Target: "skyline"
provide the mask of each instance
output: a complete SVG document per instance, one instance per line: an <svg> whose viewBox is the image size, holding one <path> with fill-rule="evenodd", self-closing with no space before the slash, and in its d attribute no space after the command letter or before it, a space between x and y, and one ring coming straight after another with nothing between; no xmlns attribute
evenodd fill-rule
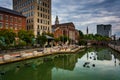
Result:
<svg viewBox="0 0 120 80"><path fill-rule="evenodd" d="M96 0L89 0L91 1L83 0L69 0L69 3L68 0L64 0L64 2L56 0L52 0L52 24L54 24L56 15L60 16L59 17L60 23L71 22L75 23L76 29L80 30L85 33L86 33L86 29L88 25L89 31L91 33L96 33L96 25L99 24L111 24L112 26L112 30L113 34L117 34L115 35L120 36L120 13L119 8L120 0L113 0L115 1L107 0L99 0L96 2L95 2ZM3 7L7 8L12 9L12 0L0 0L0 6Z"/></svg>

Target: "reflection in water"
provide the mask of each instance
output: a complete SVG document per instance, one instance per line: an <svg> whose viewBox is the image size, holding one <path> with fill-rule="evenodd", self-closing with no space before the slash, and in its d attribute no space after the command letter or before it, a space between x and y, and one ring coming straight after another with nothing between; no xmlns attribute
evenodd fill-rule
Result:
<svg viewBox="0 0 120 80"><path fill-rule="evenodd" d="M99 57L96 58L99 60L111 60L112 58L112 57L111 53L107 50L102 50L96 53L98 54L95 54Z"/></svg>
<svg viewBox="0 0 120 80"><path fill-rule="evenodd" d="M6 72L5 75L9 80L21 80L22 77L22 80L28 80L26 79L33 80L52 80L51 75L52 77L52 68L55 67L61 69L70 70L71 72L74 68L78 58L79 58L83 55L73 54L59 54L61 55L56 55L52 56L44 57L38 59L34 59L21 62L10 64L4 65L0 67L0 71L4 71Z"/></svg>
<svg viewBox="0 0 120 80"><path fill-rule="evenodd" d="M120 79L120 77L116 77L118 73L120 74L120 71L118 66L120 65L120 54L119 54L115 52L110 49L101 48L97 49L89 48L87 50L78 54L61 54L44 57L39 58L35 59L28 60L20 62L9 64L4 65L0 66L0 80L36 80L68 80L66 79L73 80L81 80L79 79L86 80L97 80L93 77L96 76L96 77L98 76L98 80L100 80L102 79L99 79L99 76L102 76L103 80L105 79L109 80L111 80L115 77ZM109 73L112 71L116 73L113 77L108 77L110 78L106 77L112 75ZM101 71L105 69L106 71L104 72L104 76L100 75L103 73ZM110 70L107 71L108 67ZM116 68L114 67L112 66L116 66ZM79 75L81 74L82 76ZM97 69L97 73L96 71Z"/></svg>

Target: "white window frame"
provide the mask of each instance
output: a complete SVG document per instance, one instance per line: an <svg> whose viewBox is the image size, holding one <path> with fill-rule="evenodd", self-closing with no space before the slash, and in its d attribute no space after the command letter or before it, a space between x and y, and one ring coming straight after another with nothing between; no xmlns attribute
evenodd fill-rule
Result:
<svg viewBox="0 0 120 80"><path fill-rule="evenodd" d="M0 29L3 28L3 23L1 21L0 24L2 24L2 26L0 26Z"/></svg>
<svg viewBox="0 0 120 80"><path fill-rule="evenodd" d="M0 14L0 16L2 16L0 19L1 20L3 20L3 14Z"/></svg>

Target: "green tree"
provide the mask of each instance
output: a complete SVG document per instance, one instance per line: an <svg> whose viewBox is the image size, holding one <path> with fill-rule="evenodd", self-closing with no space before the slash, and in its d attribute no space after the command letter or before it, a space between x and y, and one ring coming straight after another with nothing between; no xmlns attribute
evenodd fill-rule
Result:
<svg viewBox="0 0 120 80"><path fill-rule="evenodd" d="M38 44L42 47L43 47L47 40L46 36L44 35L38 35L36 39L37 43Z"/></svg>
<svg viewBox="0 0 120 80"><path fill-rule="evenodd" d="M78 44L81 45L87 45L87 41L80 39L82 40L79 40Z"/></svg>
<svg viewBox="0 0 120 80"><path fill-rule="evenodd" d="M55 38L55 42L59 42L60 40L60 38Z"/></svg>
<svg viewBox="0 0 120 80"><path fill-rule="evenodd" d="M83 32L79 30L79 36L81 40L82 38L83 40L84 36Z"/></svg>
<svg viewBox="0 0 120 80"><path fill-rule="evenodd" d="M95 34L95 40L100 41L107 41L112 40L110 38L106 36L102 36L98 34Z"/></svg>
<svg viewBox="0 0 120 80"><path fill-rule="evenodd" d="M66 43L64 42L68 42L66 41L70 39L66 36L60 36L59 39L60 41Z"/></svg>
<svg viewBox="0 0 120 80"><path fill-rule="evenodd" d="M33 38L34 40L34 35L32 31L19 30L21 31L18 32L18 35L19 39L20 39L26 42L27 45L32 44Z"/></svg>
<svg viewBox="0 0 120 80"><path fill-rule="evenodd" d="M11 43L12 45L15 40L16 35L12 30L2 29L4 30L0 30L0 36L3 40L4 39L5 44L10 45Z"/></svg>
<svg viewBox="0 0 120 80"><path fill-rule="evenodd" d="M22 40L19 40L19 42L17 46L17 47L22 48L25 46L26 46L26 42Z"/></svg>
<svg viewBox="0 0 120 80"><path fill-rule="evenodd" d="M0 31L0 48L6 50L4 49L9 49L11 47L9 46L14 46L15 39L16 35L17 34L12 31L14 30L3 29L1 30Z"/></svg>

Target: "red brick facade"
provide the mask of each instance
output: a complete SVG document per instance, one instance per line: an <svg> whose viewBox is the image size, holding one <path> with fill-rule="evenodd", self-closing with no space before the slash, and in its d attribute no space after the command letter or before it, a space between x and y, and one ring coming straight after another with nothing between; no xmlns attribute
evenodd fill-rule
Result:
<svg viewBox="0 0 120 80"><path fill-rule="evenodd" d="M26 17L18 15L13 13L13 14L10 12L0 11L0 29L11 29L15 32L17 33L19 30L25 30L26 28ZM10 11L12 11L11 9ZM14 11L13 10L13 12L14 12Z"/></svg>
<svg viewBox="0 0 120 80"><path fill-rule="evenodd" d="M76 42L78 41L79 37L79 33L75 28L74 24L72 23L65 23L63 24L57 24L52 26L52 27L54 30L53 29L54 32L53 33L55 38L59 38L61 36L66 36L70 38L72 40Z"/></svg>

